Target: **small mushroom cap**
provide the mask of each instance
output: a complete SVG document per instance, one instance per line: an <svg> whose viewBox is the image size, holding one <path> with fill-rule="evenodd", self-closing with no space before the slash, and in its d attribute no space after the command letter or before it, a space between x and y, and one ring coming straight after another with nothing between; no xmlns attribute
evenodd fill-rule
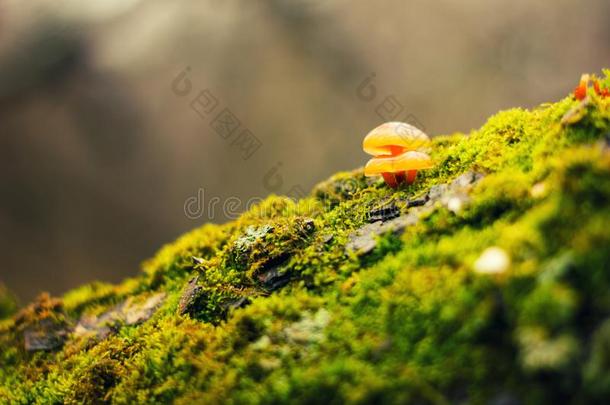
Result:
<svg viewBox="0 0 610 405"><path fill-rule="evenodd" d="M371 176L378 175L382 173L397 173L405 171L425 169L433 167L434 165L429 155L425 153L416 151L409 151L397 156L383 157L374 157L366 164L364 172L366 176Z"/></svg>
<svg viewBox="0 0 610 405"><path fill-rule="evenodd" d="M368 133L364 139L363 144L363 148L366 153L376 156L390 156L395 154L396 150L403 151L411 151L424 146L430 142L429 137L423 132L417 128L406 123L398 122L388 122L379 126Z"/></svg>

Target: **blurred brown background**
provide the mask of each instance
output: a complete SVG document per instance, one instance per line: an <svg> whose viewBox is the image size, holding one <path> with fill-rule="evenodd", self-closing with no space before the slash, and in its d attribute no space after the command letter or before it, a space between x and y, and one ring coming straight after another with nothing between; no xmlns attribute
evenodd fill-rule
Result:
<svg viewBox="0 0 610 405"><path fill-rule="evenodd" d="M0 0L0 244L2 253L0 279L25 302L42 289L56 294L91 280L117 281L138 271L139 263L178 235L206 221L224 222L223 209L186 216L184 203L203 189L205 199L264 197L272 191L282 194L303 192L335 171L352 169L366 161L360 145L365 132L386 119L411 120L432 135L477 128L495 111L514 106L528 107L563 97L575 86L581 72L596 72L610 64L610 3L606 0L428 1L268 0L155 1L125 0L84 1ZM234 134L218 133L212 122L225 107L241 124ZM199 116L190 106L191 101L206 88L206 99L218 102L213 112ZM188 96L177 95L171 83L188 65L191 90ZM247 160L241 131L247 127L261 145Z"/></svg>

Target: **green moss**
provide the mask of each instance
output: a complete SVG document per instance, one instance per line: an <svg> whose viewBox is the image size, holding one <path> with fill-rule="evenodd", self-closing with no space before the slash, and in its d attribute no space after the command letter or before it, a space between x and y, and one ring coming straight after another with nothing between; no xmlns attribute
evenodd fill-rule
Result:
<svg viewBox="0 0 610 405"><path fill-rule="evenodd" d="M16 299L6 288L3 284L0 284L0 320L4 319L15 313L17 310L17 303Z"/></svg>
<svg viewBox="0 0 610 405"><path fill-rule="evenodd" d="M498 113L473 133L435 137L429 150L437 166L419 174L416 184L392 191L379 180L365 178L361 169L340 173L317 185L309 196L297 202L272 195L234 221L221 225L206 224L168 245L143 265L142 273L117 285L93 283L69 292L59 301L46 296L0 323L0 399L16 403L168 402L185 403L317 403L321 401L341 403L486 403L508 399L528 403L602 403L610 394L609 367L610 259L610 100L593 95L581 103L571 97L530 110L514 109ZM72 330L81 320L119 310L128 312L155 292L164 292L161 306L142 322L117 322L107 334L92 338L69 334L61 348L25 351L24 333L32 328L60 327ZM392 204L405 216L417 218L399 234L390 232L377 236L375 249L363 256L344 248L356 231L367 224L369 210ZM411 203L468 171L485 177L462 191L463 207L455 210L441 198L420 209ZM483 251L494 246L506 253L510 263L497 274L481 274L479 266ZM0 293L0 315L10 317L16 308L3 289ZM610 84L607 70L602 83Z"/></svg>

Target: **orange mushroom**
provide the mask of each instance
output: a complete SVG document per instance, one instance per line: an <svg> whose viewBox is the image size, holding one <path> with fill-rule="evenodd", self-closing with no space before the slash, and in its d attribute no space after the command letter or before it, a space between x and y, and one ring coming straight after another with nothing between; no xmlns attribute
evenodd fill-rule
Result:
<svg viewBox="0 0 610 405"><path fill-rule="evenodd" d="M574 90L573 94L576 99L581 101L585 98L587 94L587 90L589 83L590 78L588 74L582 74L581 77L579 84Z"/></svg>
<svg viewBox="0 0 610 405"><path fill-rule="evenodd" d="M587 74L582 74L579 84L574 90L573 94L576 99L580 101L584 100L586 97L588 92L589 84L592 84L594 90L597 95L603 98L610 96L610 89L606 88L601 88L598 80L595 76L591 76Z"/></svg>
<svg viewBox="0 0 610 405"><path fill-rule="evenodd" d="M402 183L411 184L415 179L418 170L429 168L434 165L428 154L415 150L428 144L430 140L424 132L408 124L400 122L389 122L379 126L367 134L363 142L363 148L365 152L374 156L365 167L365 176L382 175L387 185L395 189Z"/></svg>

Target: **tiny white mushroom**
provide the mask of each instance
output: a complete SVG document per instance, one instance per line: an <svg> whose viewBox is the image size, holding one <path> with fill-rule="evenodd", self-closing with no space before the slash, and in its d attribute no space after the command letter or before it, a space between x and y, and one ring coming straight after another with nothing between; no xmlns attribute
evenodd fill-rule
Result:
<svg viewBox="0 0 610 405"><path fill-rule="evenodd" d="M543 182L539 182L532 186L531 190L530 191L530 195L535 198L541 198L545 196L547 192L547 187L545 183Z"/></svg>
<svg viewBox="0 0 610 405"><path fill-rule="evenodd" d="M457 214L458 213L462 210L463 206L463 202L461 198L456 196L454 196L449 199L447 203L447 208L451 211Z"/></svg>
<svg viewBox="0 0 610 405"><path fill-rule="evenodd" d="M510 259L507 253L501 248L493 246L486 249L474 263L474 268L477 273L486 274L499 274L505 272L510 265Z"/></svg>

